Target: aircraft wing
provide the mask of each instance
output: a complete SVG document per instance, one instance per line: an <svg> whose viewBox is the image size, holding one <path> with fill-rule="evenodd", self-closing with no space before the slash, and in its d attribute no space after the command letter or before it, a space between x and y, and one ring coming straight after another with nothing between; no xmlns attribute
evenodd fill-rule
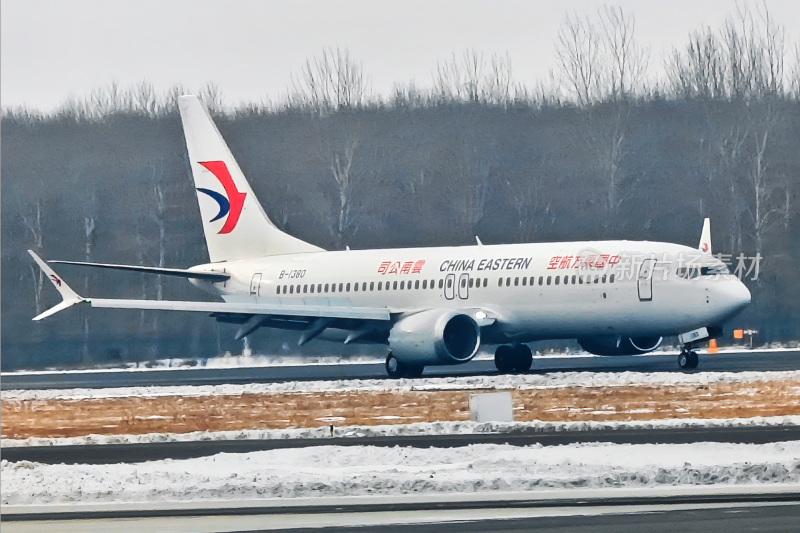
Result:
<svg viewBox="0 0 800 533"><path fill-rule="evenodd" d="M188 311L214 313L244 314L286 316L329 318L339 318L390 321L390 314L388 308L344 306L302 305L280 305L245 303L202 302L123 299L108 299L86 298L83 300L90 303L92 307L126 309Z"/></svg>
<svg viewBox="0 0 800 533"><path fill-rule="evenodd" d="M34 321L41 320L78 303L89 303L92 307L126 309L178 311L191 311L195 312L284 316L320 318L336 318L387 321L391 319L388 308L344 306L259 304L247 303L207 302L90 298L82 297L69 287L64 280L55 273L46 262L29 249L30 254L51 281L63 299L61 303L35 317Z"/></svg>
<svg viewBox="0 0 800 533"><path fill-rule="evenodd" d="M51 260L47 263L54 264L66 264L118 270L130 271L171 276L199 279L212 282L219 282L227 280L231 277L229 274L220 272L202 272L183 269L179 269L158 267L151 267L135 265L127 265L83 262L59 260Z"/></svg>

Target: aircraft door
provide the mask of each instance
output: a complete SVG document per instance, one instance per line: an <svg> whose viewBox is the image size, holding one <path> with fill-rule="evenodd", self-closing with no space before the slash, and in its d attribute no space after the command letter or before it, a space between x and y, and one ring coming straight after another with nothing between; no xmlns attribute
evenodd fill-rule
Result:
<svg viewBox="0 0 800 533"><path fill-rule="evenodd" d="M251 280L250 291L250 296L260 296L260 284L262 277L262 273L257 273L253 275Z"/></svg>
<svg viewBox="0 0 800 533"><path fill-rule="evenodd" d="M454 299L455 295L455 274L451 274L453 273L447 275L445 279L444 294L446 299L450 300Z"/></svg>
<svg viewBox="0 0 800 533"><path fill-rule="evenodd" d="M652 301L652 285L654 269L656 263L655 259L645 259L639 269L639 274L637 279L638 291L640 301Z"/></svg>
<svg viewBox="0 0 800 533"><path fill-rule="evenodd" d="M458 295L460 299L467 299L469 295L468 289L469 273L463 273L459 276L458 289Z"/></svg>

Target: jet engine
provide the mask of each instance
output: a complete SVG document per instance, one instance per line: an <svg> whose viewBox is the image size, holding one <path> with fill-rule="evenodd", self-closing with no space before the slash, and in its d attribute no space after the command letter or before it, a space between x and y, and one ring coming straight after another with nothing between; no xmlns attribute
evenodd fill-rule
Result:
<svg viewBox="0 0 800 533"><path fill-rule="evenodd" d="M635 337L637 338L614 336L598 336L598 337L579 339L577 340L583 349L593 354L607 356L630 355L637 355L646 353L656 349L662 343L662 337Z"/></svg>
<svg viewBox="0 0 800 533"><path fill-rule="evenodd" d="M438 309L426 311L403 318L394 325L389 334L389 346L392 354L400 362L411 365L450 365L466 363L474 357L480 344L480 328L472 317L455 311Z"/></svg>

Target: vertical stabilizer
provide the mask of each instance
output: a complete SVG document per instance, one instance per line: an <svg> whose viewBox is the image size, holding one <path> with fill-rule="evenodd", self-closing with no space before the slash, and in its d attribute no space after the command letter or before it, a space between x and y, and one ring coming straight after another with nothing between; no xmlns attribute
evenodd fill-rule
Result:
<svg viewBox="0 0 800 533"><path fill-rule="evenodd" d="M705 253L711 254L712 250L711 247L710 224L710 219L705 217L699 245L699 250Z"/></svg>
<svg viewBox="0 0 800 533"><path fill-rule="evenodd" d="M179 107L193 176L196 188L205 237L211 262L228 261L283 254L321 251L322 249L280 231L269 219L254 194L225 142L205 108L196 96L179 96Z"/></svg>

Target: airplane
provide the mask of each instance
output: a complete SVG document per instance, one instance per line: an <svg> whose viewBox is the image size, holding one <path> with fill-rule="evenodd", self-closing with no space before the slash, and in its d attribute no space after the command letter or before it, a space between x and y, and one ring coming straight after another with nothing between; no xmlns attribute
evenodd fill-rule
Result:
<svg viewBox="0 0 800 533"><path fill-rule="evenodd" d="M239 325L235 338L239 340L263 327L299 331L299 346L317 338L342 343L387 344L386 373L393 378L420 376L426 366L462 365L473 359L482 345L496 346L494 360L499 372L529 372L533 359L528 342L556 339L574 339L589 353L606 356L637 355L654 351L665 337L677 336L681 347L677 365L687 370L698 366L697 345L722 334L722 325L751 301L750 290L711 252L710 219L705 219L698 249L666 242L608 241L483 245L478 237L474 246L328 251L284 233L269 219L203 104L193 95L180 96L179 107L210 262L185 269L53 260L48 262L182 277L222 301L213 302L107 299L80 296L34 252L29 252L61 295L62 302L32 319L41 320L81 302L96 308L205 312L219 322Z"/></svg>

